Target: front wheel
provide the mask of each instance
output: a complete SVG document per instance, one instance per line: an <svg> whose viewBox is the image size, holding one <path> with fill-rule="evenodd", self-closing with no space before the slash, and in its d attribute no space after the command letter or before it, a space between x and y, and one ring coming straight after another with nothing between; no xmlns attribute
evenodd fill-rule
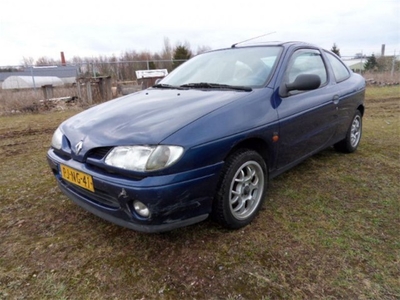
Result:
<svg viewBox="0 0 400 300"><path fill-rule="evenodd" d="M250 150L241 150L228 157L222 172L213 206L213 218L224 227L232 229L237 229L246 226L254 219L261 207L267 188L267 169L265 161L257 152Z"/></svg>
<svg viewBox="0 0 400 300"><path fill-rule="evenodd" d="M341 152L347 153L351 153L354 152L357 148L360 142L362 133L362 117L361 112L357 110L357 111L354 116L351 124L346 135L346 138L339 142L334 145L335 149Z"/></svg>

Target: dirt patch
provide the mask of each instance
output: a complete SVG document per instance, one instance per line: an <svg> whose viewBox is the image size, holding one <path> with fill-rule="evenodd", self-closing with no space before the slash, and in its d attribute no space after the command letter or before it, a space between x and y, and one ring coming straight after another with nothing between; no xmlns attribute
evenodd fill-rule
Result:
<svg viewBox="0 0 400 300"><path fill-rule="evenodd" d="M53 128L33 129L29 128L27 129L15 131L10 131L6 133L0 134L0 138L3 139L9 138L8 139L20 137L45 134L51 134L53 133L55 129Z"/></svg>

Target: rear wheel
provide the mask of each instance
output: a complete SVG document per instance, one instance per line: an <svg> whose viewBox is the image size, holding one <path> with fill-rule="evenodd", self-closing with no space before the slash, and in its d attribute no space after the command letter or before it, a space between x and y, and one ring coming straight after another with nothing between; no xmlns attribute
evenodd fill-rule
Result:
<svg viewBox="0 0 400 300"><path fill-rule="evenodd" d="M360 142L362 133L362 117L361 112L357 110L357 111L354 116L351 124L346 135L346 138L339 142L334 145L335 149L341 152L347 153L351 153L354 152L357 148Z"/></svg>
<svg viewBox="0 0 400 300"><path fill-rule="evenodd" d="M245 226L251 222L255 217L260 209L267 189L267 171L266 164L262 157L257 152L250 150L241 150L228 157L223 170L221 176L213 206L213 216L216 221L226 228L237 229Z"/></svg>

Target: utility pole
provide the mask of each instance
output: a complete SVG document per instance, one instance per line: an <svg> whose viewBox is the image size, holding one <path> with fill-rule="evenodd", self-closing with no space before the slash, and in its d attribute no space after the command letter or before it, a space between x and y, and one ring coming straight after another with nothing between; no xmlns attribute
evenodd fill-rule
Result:
<svg viewBox="0 0 400 300"><path fill-rule="evenodd" d="M396 58L396 51L395 49L393 58L392 62L391 75L392 79L394 75L395 64Z"/></svg>
<svg viewBox="0 0 400 300"><path fill-rule="evenodd" d="M33 69L33 64L31 67L31 74L34 90L36 94L36 85Z"/></svg>

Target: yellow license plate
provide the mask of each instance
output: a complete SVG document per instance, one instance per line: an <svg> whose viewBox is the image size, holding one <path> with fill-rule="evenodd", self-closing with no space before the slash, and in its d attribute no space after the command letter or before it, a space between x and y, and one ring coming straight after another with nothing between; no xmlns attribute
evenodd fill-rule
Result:
<svg viewBox="0 0 400 300"><path fill-rule="evenodd" d="M94 192L94 189L92 176L82 172L76 170L61 164L60 166L61 174L62 178L67 181L79 186L83 188L91 191Z"/></svg>

